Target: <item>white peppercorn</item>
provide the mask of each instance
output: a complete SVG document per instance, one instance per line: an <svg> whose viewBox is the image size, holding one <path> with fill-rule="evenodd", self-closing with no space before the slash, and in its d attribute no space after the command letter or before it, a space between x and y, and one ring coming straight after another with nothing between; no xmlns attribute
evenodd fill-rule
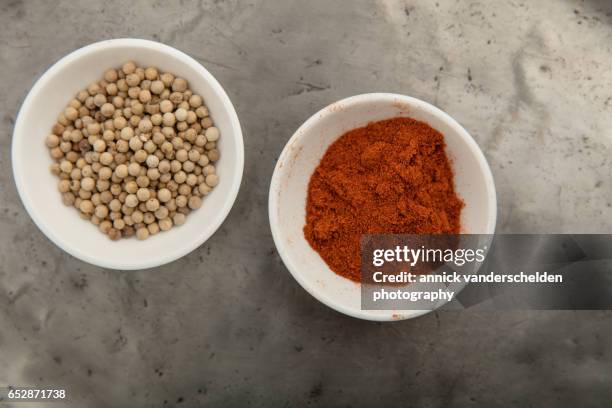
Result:
<svg viewBox="0 0 612 408"><path fill-rule="evenodd" d="M141 80L138 74L134 73L130 73L132 74L128 74L125 79L128 86L133 88L137 86L140 82Z"/></svg>
<svg viewBox="0 0 612 408"><path fill-rule="evenodd" d="M121 130L127 126L127 119L123 116L119 116L113 119L113 125L115 129ZM114 138L114 133L113 136Z"/></svg>
<svg viewBox="0 0 612 408"><path fill-rule="evenodd" d="M130 61L127 62L122 65L122 70L124 74L128 75L136 71L136 66L134 62Z"/></svg>
<svg viewBox="0 0 612 408"><path fill-rule="evenodd" d="M203 102L202 98L198 95L193 94L189 99L189 105L193 108L198 108L202 106Z"/></svg>
<svg viewBox="0 0 612 408"><path fill-rule="evenodd" d="M190 173L195 171L195 163L192 163L194 162L188 160L183 163L182 167L185 172Z"/></svg>
<svg viewBox="0 0 612 408"><path fill-rule="evenodd" d="M187 177L186 173L182 170L181 170L176 173L175 174L173 178L178 184L181 184L185 182Z"/></svg>
<svg viewBox="0 0 612 408"><path fill-rule="evenodd" d="M94 174L92 166L88 165L85 165L81 170L81 172L82 176L87 177L92 177Z"/></svg>
<svg viewBox="0 0 612 408"><path fill-rule="evenodd" d="M127 126L123 128L122 127L120 134L121 139L125 141L129 141L134 135L134 131L132 127Z"/></svg>
<svg viewBox="0 0 612 408"><path fill-rule="evenodd" d="M185 79L179 78L175 78L173 82L172 83L172 90L175 92L185 92L187 89L187 82Z"/></svg>
<svg viewBox="0 0 612 408"><path fill-rule="evenodd" d="M105 95L101 93L98 93L93 96L93 101L94 105L98 107L98 108L105 104L107 100Z"/></svg>
<svg viewBox="0 0 612 408"><path fill-rule="evenodd" d="M219 138L219 129L213 126L206 129L205 134L206 139L210 142L214 142L218 140Z"/></svg>
<svg viewBox="0 0 612 408"><path fill-rule="evenodd" d="M117 240L121 238L121 234L120 231L113 227L112 227L108 229L107 233L110 239L114 241L115 240Z"/></svg>
<svg viewBox="0 0 612 408"><path fill-rule="evenodd" d="M189 159L188 153L187 150L183 149L181 149L176 152L175 157L179 162L183 162Z"/></svg>
<svg viewBox="0 0 612 408"><path fill-rule="evenodd" d="M111 229L112 225L112 224L110 221L106 220L102 221L101 221L99 225L99 229L102 233L107 234L110 229Z"/></svg>
<svg viewBox="0 0 612 408"><path fill-rule="evenodd" d="M95 186L95 182L93 178L90 177L86 177L82 179L80 185L81 189L89 192L93 190Z"/></svg>
<svg viewBox="0 0 612 408"><path fill-rule="evenodd" d="M106 93L111 96L117 95L117 94L119 91L117 85L113 83L111 83L107 85L105 89L106 89Z"/></svg>
<svg viewBox="0 0 612 408"><path fill-rule="evenodd" d="M185 183L189 186L194 187L197 183L198 182L198 178L195 174L191 173L189 173L186 178L186 179Z"/></svg>
<svg viewBox="0 0 612 408"><path fill-rule="evenodd" d="M207 108L203 106L201 106L197 108L195 112L197 117L200 118L204 118L209 116L209 113Z"/></svg>
<svg viewBox="0 0 612 408"><path fill-rule="evenodd" d="M188 205L190 209L194 210L200 208L202 204L202 201L200 197L196 196L191 196L188 201Z"/></svg>
<svg viewBox="0 0 612 408"><path fill-rule="evenodd" d="M141 163L145 161L147 157L148 156L146 151L141 149L135 152L133 158L134 158L136 162Z"/></svg>
<svg viewBox="0 0 612 408"><path fill-rule="evenodd" d="M148 211L144 213L143 220L145 224L150 224L154 222L155 221L155 217L153 213ZM145 209L146 211L146 208Z"/></svg>
<svg viewBox="0 0 612 408"><path fill-rule="evenodd" d="M82 212L86 214L90 214L93 212L94 208L93 203L89 200L82 200L80 203L79 207Z"/></svg>
<svg viewBox="0 0 612 408"><path fill-rule="evenodd" d="M99 162L103 165L106 166L112 165L111 164L113 161L113 156L111 153L107 152L104 152L100 154Z"/></svg>
<svg viewBox="0 0 612 408"><path fill-rule="evenodd" d="M144 145L144 149L147 153L151 154L155 152L157 150L157 146L150 140L148 140Z"/></svg>
<svg viewBox="0 0 612 408"><path fill-rule="evenodd" d="M161 231L166 231L170 229L171 229L173 224L171 219L169 218L165 218L158 221L159 227Z"/></svg>
<svg viewBox="0 0 612 408"><path fill-rule="evenodd" d="M129 194L135 194L137 191L139 187L135 181L133 180L129 180L131 181L126 182L124 186L124 190Z"/></svg>
<svg viewBox="0 0 612 408"><path fill-rule="evenodd" d="M125 223L123 219L122 218L118 218L113 221L113 228L118 229L116 230L121 230L125 227Z"/></svg>
<svg viewBox="0 0 612 408"><path fill-rule="evenodd" d="M163 219L168 217L169 213L169 211L165 206L161 206L159 209L154 212L155 217L159 220L159 219Z"/></svg>
<svg viewBox="0 0 612 408"><path fill-rule="evenodd" d="M163 82L159 80L155 80L151 82L150 90L153 94L158 95L164 90L165 86Z"/></svg>
<svg viewBox="0 0 612 408"><path fill-rule="evenodd" d="M99 192L103 193L107 191L110 187L110 183L108 180L98 179L98 180L96 183L96 188ZM110 171L109 169L109 173L110 175Z"/></svg>
<svg viewBox="0 0 612 408"><path fill-rule="evenodd" d="M217 175L215 174L210 174L206 176L206 184L211 187L215 187L218 183L219 179Z"/></svg>
<svg viewBox="0 0 612 408"><path fill-rule="evenodd" d="M185 184L180 184L178 188L178 194L183 195L181 196L189 197L191 194L192 189L191 189L189 185Z"/></svg>
<svg viewBox="0 0 612 408"><path fill-rule="evenodd" d="M155 114L151 115L151 123L153 123L153 126L158 126L162 124L162 115L161 115L158 113L153 113ZM164 135L162 134L161 136L163 137Z"/></svg>
<svg viewBox="0 0 612 408"><path fill-rule="evenodd" d="M108 207L107 207L104 205L100 204L95 207L95 214L98 218L103 219L104 219L107 217L108 213Z"/></svg>
<svg viewBox="0 0 612 408"><path fill-rule="evenodd" d="M104 152L106 148L106 144L104 140L100 139L99 139L94 142L93 147L94 151L99 152Z"/></svg>
<svg viewBox="0 0 612 408"><path fill-rule="evenodd" d="M147 80L154 80L158 78L158 72L156 68L154 67L147 67L144 72L144 75Z"/></svg>
<svg viewBox="0 0 612 408"><path fill-rule="evenodd" d="M159 164L159 159L157 156L153 155L149 155L146 160L146 163L149 168L157 168Z"/></svg>
<svg viewBox="0 0 612 408"><path fill-rule="evenodd" d="M141 149L143 145L143 143L140 139L139 137L135 136L131 138L128 143L131 150L135 152Z"/></svg>
<svg viewBox="0 0 612 408"><path fill-rule="evenodd" d="M139 228L138 228L136 232L136 235L139 240L143 240L148 238L149 236L149 232L147 228L143 227Z"/></svg>
<svg viewBox="0 0 612 408"><path fill-rule="evenodd" d="M160 230L159 226L156 221L147 226L147 228L150 234L153 235L157 234Z"/></svg>
<svg viewBox="0 0 612 408"><path fill-rule="evenodd" d="M215 149L211 149L207 154L208 157L210 161L215 162L219 160L220 156L219 151Z"/></svg>
<svg viewBox="0 0 612 408"><path fill-rule="evenodd" d="M117 71L114 69L108 69L104 74L104 80L108 82L113 83L117 81L118 77Z"/></svg>
<svg viewBox="0 0 612 408"><path fill-rule="evenodd" d="M128 176L128 167L124 164L119 164L115 169L115 170L114 174L118 177L122 179Z"/></svg>
<svg viewBox="0 0 612 408"><path fill-rule="evenodd" d="M114 199L112 200L111 200L108 206L110 210L116 212L120 211L121 207L121 203L118 199Z"/></svg>
<svg viewBox="0 0 612 408"><path fill-rule="evenodd" d="M187 201L188 201L187 197L183 195L178 195L175 199L175 200L177 207L184 207L187 205Z"/></svg>
<svg viewBox="0 0 612 408"><path fill-rule="evenodd" d="M139 202L138 198L137 197L135 194L128 194L126 197L125 201L125 205L128 207L133 208L137 206Z"/></svg>
<svg viewBox="0 0 612 408"><path fill-rule="evenodd" d="M169 87L171 86L174 79L174 75L170 73L162 73L160 76L160 80L163 82L164 86L168 88Z"/></svg>
<svg viewBox="0 0 612 408"><path fill-rule="evenodd" d="M138 187L143 188L149 187L150 184L152 179L150 179L149 174L152 170L156 170L154 169L148 169L147 171L147 175L142 175L137 177L136 180Z"/></svg>
<svg viewBox="0 0 612 408"><path fill-rule="evenodd" d="M174 105L171 101L166 99L160 102L160 112L164 114L166 113L170 113L174 109Z"/></svg>
<svg viewBox="0 0 612 408"><path fill-rule="evenodd" d="M112 184L110 188L110 191L113 196L117 196L121 193L122 189L121 185L119 184Z"/></svg>
<svg viewBox="0 0 612 408"><path fill-rule="evenodd" d="M100 194L100 198L101 202L105 204L109 204L113 198L113 194L109 191L102 191Z"/></svg>
<svg viewBox="0 0 612 408"><path fill-rule="evenodd" d="M174 113L175 119L180 122L185 121L187 118L187 110L183 108L178 108Z"/></svg>
<svg viewBox="0 0 612 408"><path fill-rule="evenodd" d="M148 103L151 99L152 98L150 90L144 89L142 90L141 90L138 96L139 101L143 103Z"/></svg>
<svg viewBox="0 0 612 408"><path fill-rule="evenodd" d="M47 147L52 148L57 147L60 143L60 139L57 135L53 134L50 134L46 139L46 143Z"/></svg>
<svg viewBox="0 0 612 408"><path fill-rule="evenodd" d="M163 114L162 118L162 122L164 126L168 126L168 127L172 126L176 123L176 119L174 114L171 112L167 112Z"/></svg>
<svg viewBox="0 0 612 408"><path fill-rule="evenodd" d="M213 122L211 118L209 117L205 117L201 122L201 126L205 129L207 129L213 126Z"/></svg>
<svg viewBox="0 0 612 408"><path fill-rule="evenodd" d="M128 167L128 174L135 177L139 175L140 173L141 166L137 163L135 162L131 162Z"/></svg>
<svg viewBox="0 0 612 408"><path fill-rule="evenodd" d="M58 189L60 193L66 193L70 191L70 182L67 180L61 180L58 185Z"/></svg>
<svg viewBox="0 0 612 408"><path fill-rule="evenodd" d="M199 152L195 149L191 149L188 153L188 159L193 162L197 162L199 160L200 156L200 152Z"/></svg>
<svg viewBox="0 0 612 408"><path fill-rule="evenodd" d="M178 213L174 215L173 220L174 225L179 226L183 225L184 224L186 220L186 216L185 215L181 213Z"/></svg>
<svg viewBox="0 0 612 408"><path fill-rule="evenodd" d="M138 123L138 128L142 133L146 133L151 132L151 131L153 127L153 123L147 118L145 118Z"/></svg>
<svg viewBox="0 0 612 408"><path fill-rule="evenodd" d="M108 118L112 117L115 111L115 107L113 104L109 103L105 103L101 106L100 111L102 114L104 116Z"/></svg>
<svg viewBox="0 0 612 408"><path fill-rule="evenodd" d="M139 201L145 201L149 200L150 196L151 196L150 191L146 188L141 188L137 191L136 195Z"/></svg>
<svg viewBox="0 0 612 408"><path fill-rule="evenodd" d="M160 202L164 203L168 202L171 198L172 196L170 190L167 189L167 188L163 188L159 190L157 194L157 197Z"/></svg>
<svg viewBox="0 0 612 408"><path fill-rule="evenodd" d="M154 198L150 198L150 199L146 201L146 209L149 211L156 211L159 207L160 205L158 200Z"/></svg>
<svg viewBox="0 0 612 408"><path fill-rule="evenodd" d="M141 211L137 210L136 210L131 214L131 218L135 224L138 224L143 222L143 214Z"/></svg>

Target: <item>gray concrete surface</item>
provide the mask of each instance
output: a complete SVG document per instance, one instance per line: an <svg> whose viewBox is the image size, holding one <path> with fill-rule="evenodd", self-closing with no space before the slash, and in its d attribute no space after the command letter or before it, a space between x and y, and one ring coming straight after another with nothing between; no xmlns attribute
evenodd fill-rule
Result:
<svg viewBox="0 0 612 408"><path fill-rule="evenodd" d="M66 386L72 395L72 407L253 406L422 406L426 407L513 406L609 406L612 372L612 316L607 312L439 312L411 321L380 325L344 317L313 300L291 277L275 252L266 212L268 186L275 160L292 132L316 110L342 97L370 91L394 91L431 101L458 119L480 143L493 169L500 203L499 231L508 232L609 232L611 227L612 79L612 4L605 0L493 1L297 1L60 1L1 0L0 9L0 384ZM9 148L13 123L20 104L35 79L53 62L77 47L112 37L142 37L170 44L194 56L220 80L235 103L245 134L246 164L242 190L228 219L212 239L187 257L161 268L127 273L100 269L71 258L48 241L28 217L19 200L11 177Z"/></svg>

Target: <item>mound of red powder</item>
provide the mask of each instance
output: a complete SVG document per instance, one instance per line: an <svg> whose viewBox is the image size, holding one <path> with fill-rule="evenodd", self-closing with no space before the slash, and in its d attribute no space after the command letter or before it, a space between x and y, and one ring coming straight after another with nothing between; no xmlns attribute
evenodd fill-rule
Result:
<svg viewBox="0 0 612 408"><path fill-rule="evenodd" d="M389 234L417 234L442 233L455 234L460 232L460 215L463 203L454 190L453 173L446 155L443 135L425 123L407 118L395 118L372 123L362 128L352 130L343 135L330 146L310 179L306 207L306 223L304 233L307 240L334 272L354 281L360 281L360 241L362 234L384 233Z"/></svg>

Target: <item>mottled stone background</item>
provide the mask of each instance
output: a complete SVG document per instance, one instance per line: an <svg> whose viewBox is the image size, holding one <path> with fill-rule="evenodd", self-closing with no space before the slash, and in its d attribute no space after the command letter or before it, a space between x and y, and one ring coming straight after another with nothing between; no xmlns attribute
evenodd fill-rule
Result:
<svg viewBox="0 0 612 408"><path fill-rule="evenodd" d="M452 115L472 133L486 154L496 179L499 202L499 232L610 232L612 225L612 2L604 0L492 1L331 1L84 1L0 0L0 384L63 386L70 390L74 407L251 406L423 406L427 407L502 406L609 406L612 376L612 314L605 312L439 312L411 321L380 325L345 317L318 303L293 280L275 252L267 217L267 192L275 160L293 131L316 110L342 97L370 91L394 91L431 101ZM246 162L242 188L229 218L211 240L188 256L165 267L131 273L99 269L69 257L47 240L30 220L20 202L10 172L10 133L20 104L36 78L66 53L92 42L113 37L140 37L161 41L187 52L207 67L225 87L237 109L245 134Z"/></svg>

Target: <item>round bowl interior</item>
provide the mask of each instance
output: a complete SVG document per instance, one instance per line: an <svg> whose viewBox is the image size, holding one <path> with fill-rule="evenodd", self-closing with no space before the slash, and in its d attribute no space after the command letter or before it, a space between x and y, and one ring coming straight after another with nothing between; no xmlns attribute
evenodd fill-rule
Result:
<svg viewBox="0 0 612 408"><path fill-rule="evenodd" d="M427 123L445 136L446 152L450 159L455 175L456 190L465 203L461 216L462 233L472 233L493 234L496 221L496 197L492 174L484 156L472 137L451 117L432 105L414 98L400 95L380 93L360 95L337 102L316 113L299 128L286 145L276 165L271 184L269 202L269 215L274 241L285 264L298 282L311 294L325 304L347 315L370 320L398 320L416 317L429 311L361 310L360 285L333 273L318 254L310 247L303 234L307 188L311 176L330 144L347 131L365 125L370 122L396 117L410 117Z"/></svg>
<svg viewBox="0 0 612 408"><path fill-rule="evenodd" d="M212 75L193 58L169 46L147 40L120 39L99 42L80 49L64 57L43 74L33 87L23 103L16 122L12 144L12 159L15 182L24 205L39 228L57 245L72 255L95 265L116 269L141 269L160 265L176 259L192 251L212 235L226 217L234 202L240 185L243 168L243 139L237 115L226 93ZM215 164L221 181L204 200L202 207L189 215L185 224L141 241L134 239L112 241L98 231L94 225L81 219L74 208L63 206L57 187L58 179L48 171L52 161L44 141L56 119L76 93L92 82L100 80L105 70L112 67L120 67L126 60L132 60L141 66L153 66L186 79L194 92L202 96L221 135L218 143L221 159Z"/></svg>

